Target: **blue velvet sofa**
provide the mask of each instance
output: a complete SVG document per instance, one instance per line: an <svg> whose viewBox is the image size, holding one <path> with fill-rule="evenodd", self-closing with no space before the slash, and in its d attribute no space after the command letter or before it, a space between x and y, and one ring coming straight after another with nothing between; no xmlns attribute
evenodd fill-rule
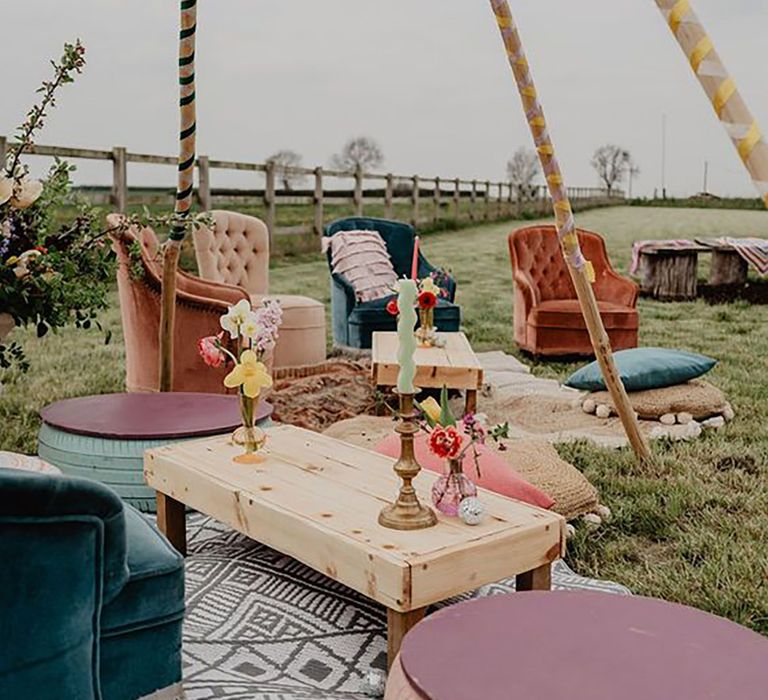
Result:
<svg viewBox="0 0 768 700"><path fill-rule="evenodd" d="M2 700L134 700L181 682L181 629L184 612L184 561L151 523L108 488L90 480L0 468L0 693Z"/></svg>
<svg viewBox="0 0 768 700"><path fill-rule="evenodd" d="M331 302L334 345L365 349L371 348L373 331L396 331L396 319L386 311L386 306L392 296L361 303L356 298L354 289L347 279L331 271ZM376 230L384 240L397 277L410 276L412 263L415 233L413 227L403 222L363 217L350 217L337 220L327 225L324 230L324 236L330 237L342 230ZM434 321L437 329L445 332L458 331L460 326L460 308L454 303L456 287L454 279L448 279L448 299L440 299L434 313ZM419 251L418 266L418 275L420 279L429 275L435 269ZM327 253L329 268L331 265L331 252L329 247Z"/></svg>

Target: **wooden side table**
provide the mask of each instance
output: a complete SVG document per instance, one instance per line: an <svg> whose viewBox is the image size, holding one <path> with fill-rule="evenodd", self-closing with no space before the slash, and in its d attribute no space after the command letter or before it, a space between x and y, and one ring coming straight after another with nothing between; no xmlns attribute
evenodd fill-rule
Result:
<svg viewBox="0 0 768 700"><path fill-rule="evenodd" d="M688 607L649 598L587 592L528 592L478 599L446 608L430 616L407 635L389 678L384 700L449 700L525 698L611 700L702 700L764 700L768 695L768 639L727 620Z"/></svg>
<svg viewBox="0 0 768 700"><path fill-rule="evenodd" d="M415 353L416 373L414 384L420 388L434 388L439 389L445 386L450 389L464 390L466 399L466 411L474 413L477 409L477 391L482 387L483 377L483 369L464 333L460 332L440 332L439 335L447 341L444 347L418 347ZM399 368L397 357L398 340L396 332L374 332L372 343L372 376L376 387L396 387Z"/></svg>

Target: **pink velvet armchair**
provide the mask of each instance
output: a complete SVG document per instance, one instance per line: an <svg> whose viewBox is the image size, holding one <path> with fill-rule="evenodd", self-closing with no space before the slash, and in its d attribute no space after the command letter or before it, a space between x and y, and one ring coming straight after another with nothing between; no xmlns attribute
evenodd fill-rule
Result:
<svg viewBox="0 0 768 700"><path fill-rule="evenodd" d="M197 262L201 277L214 282L237 286L247 292L255 306L267 299L279 300L283 310L283 319L274 353L274 368L282 368L312 365L323 362L326 357L326 340L325 307L320 301L299 295L269 294L269 237L266 225L257 218L233 212L211 211L214 221L214 228L200 227L193 234Z"/></svg>
<svg viewBox="0 0 768 700"><path fill-rule="evenodd" d="M133 227L123 234L112 238L119 264L117 278L126 353L126 387L129 392L150 392L159 390L159 344L160 300L162 268L157 238L150 227L139 230ZM177 290L174 348L173 390L213 393L227 393L222 383L226 370L206 367L198 353L197 340L203 336L220 332L219 317L227 311L227 307L249 296L242 288L206 281L179 271L177 275ZM119 221L119 215L108 215L109 227L115 227Z"/></svg>

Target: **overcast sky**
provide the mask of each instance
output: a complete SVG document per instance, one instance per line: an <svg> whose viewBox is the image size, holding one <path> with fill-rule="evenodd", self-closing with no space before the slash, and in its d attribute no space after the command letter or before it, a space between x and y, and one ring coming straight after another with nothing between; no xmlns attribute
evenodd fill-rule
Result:
<svg viewBox="0 0 768 700"><path fill-rule="evenodd" d="M198 15L198 152L225 159L261 160L282 147L299 151L306 165L324 164L349 135L371 135L379 141L387 158L383 169L394 173L487 178L503 178L506 160L517 146L531 143L488 0L200 0ZM650 195L661 183L661 114L667 114L667 189L681 196L701 190L704 161L709 160L709 189L719 194L752 195L749 179L653 0L517 0L512 3L567 182L574 187L597 184L588 160L596 147L610 141L629 149L642 170L634 191ZM75 85L64 88L40 143L100 148L123 145L136 152L175 154L177 119L176 57L178 17L177 0L28 0L5 4L0 133L10 133L33 100L35 86L48 74L47 59L59 55L62 43L79 36L87 46L88 66ZM694 0L694 6L757 119L768 130L768 90L765 76L768 3L763 0ZM109 178L109 163L80 168L80 180L92 182ZM172 169L154 170L153 184L174 184ZM129 179L133 185L144 173L131 169ZM216 173L213 184L231 184Z"/></svg>

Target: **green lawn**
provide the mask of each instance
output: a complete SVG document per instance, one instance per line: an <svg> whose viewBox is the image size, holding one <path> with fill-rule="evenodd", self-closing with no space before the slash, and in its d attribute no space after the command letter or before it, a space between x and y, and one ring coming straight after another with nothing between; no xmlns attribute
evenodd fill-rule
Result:
<svg viewBox="0 0 768 700"><path fill-rule="evenodd" d="M640 593L683 602L726 616L768 635L768 358L768 308L743 304L709 306L701 302L665 304L641 299L641 343L688 349L709 354L722 360L710 378L728 394L738 417L722 431L709 433L695 443L655 444L656 464L639 468L629 451L609 451L581 443L560 449L598 486L603 501L612 508L615 517L596 532L580 531L569 546L568 562L580 573L618 580ZM24 339L33 367L27 376L4 375L5 393L0 397L1 449L34 452L39 410L46 403L64 397L122 389L123 363L118 310L113 306L103 320L116 334L108 347L97 331L79 332L69 330L37 342L29 333L15 332L16 339ZM432 262L451 267L457 278L466 331L477 350L500 349L515 353L512 337L512 287L505 235L515 224L508 223L426 235L422 249ZM768 227L768 212L623 207L582 213L576 217L580 226L604 233L613 262L624 272L629 264L631 242L636 239L717 235L764 235ZM271 290L306 294L329 302L327 264L318 254L277 261L272 271ZM540 375L564 377L574 366L565 364L537 364L533 370Z"/></svg>

